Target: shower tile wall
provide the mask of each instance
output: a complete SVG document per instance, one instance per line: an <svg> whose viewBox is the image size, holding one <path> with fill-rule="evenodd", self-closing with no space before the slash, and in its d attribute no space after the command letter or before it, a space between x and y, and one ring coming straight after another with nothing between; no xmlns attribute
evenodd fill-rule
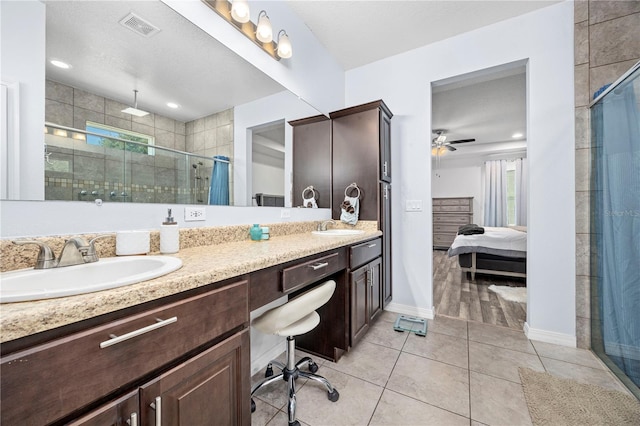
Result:
<svg viewBox="0 0 640 426"><path fill-rule="evenodd" d="M591 166L589 104L592 99L593 93L605 84L614 82L640 59L640 8L640 1L631 1L577 0L574 4L575 111L576 183L576 328L578 348L591 348L590 316L590 284L591 280L590 255L590 219L591 215L590 202L591 197L590 190Z"/></svg>
<svg viewBox="0 0 640 426"><path fill-rule="evenodd" d="M73 141L73 147L66 141L61 148L50 146L52 165L48 165L45 174L45 198L52 200L91 200L99 197L106 201L163 202L189 203L196 202L196 198L206 200L203 194L196 196L191 189L193 172L183 156L157 149L154 156L130 152L119 152L117 156L106 154L104 149L88 145L83 141ZM135 117L121 112L127 105L56 82L48 80L46 84L46 98L45 121L84 130L87 120L155 137L155 145L207 156L220 155L233 156L233 109L186 123L156 114L150 114L144 117ZM203 175L211 175L211 164L205 164L199 172ZM87 190L88 195L78 195L81 189ZM117 192L115 198L108 195L113 191ZM91 196L93 190L98 191L98 195ZM128 196L122 197L123 191Z"/></svg>

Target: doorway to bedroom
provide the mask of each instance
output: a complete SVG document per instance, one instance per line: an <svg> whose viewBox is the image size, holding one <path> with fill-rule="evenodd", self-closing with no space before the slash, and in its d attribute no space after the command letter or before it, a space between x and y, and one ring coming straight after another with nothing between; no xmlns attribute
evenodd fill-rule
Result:
<svg viewBox="0 0 640 426"><path fill-rule="evenodd" d="M527 197L526 60L432 82L432 133L431 137L433 236L433 300L436 314L522 330L526 319L526 251Z"/></svg>

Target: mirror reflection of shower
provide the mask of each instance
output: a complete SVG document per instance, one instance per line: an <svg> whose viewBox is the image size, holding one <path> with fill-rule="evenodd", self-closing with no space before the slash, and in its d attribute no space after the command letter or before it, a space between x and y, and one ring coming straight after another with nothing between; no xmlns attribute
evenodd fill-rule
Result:
<svg viewBox="0 0 640 426"><path fill-rule="evenodd" d="M203 204L208 196L209 188L209 176L205 173L203 173L202 168L204 165L202 161L198 161L192 164L193 172L193 198L192 203Z"/></svg>

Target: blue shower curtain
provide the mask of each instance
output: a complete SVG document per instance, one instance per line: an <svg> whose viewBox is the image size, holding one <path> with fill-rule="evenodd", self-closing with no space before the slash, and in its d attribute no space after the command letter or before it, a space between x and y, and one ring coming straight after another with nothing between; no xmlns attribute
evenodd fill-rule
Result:
<svg viewBox="0 0 640 426"><path fill-rule="evenodd" d="M598 339L593 346L603 349L608 358L620 368L636 385L640 386L640 295L640 115L638 108L640 100L640 68L606 95L592 107L592 148L594 155L595 191L591 192L594 199L594 239L596 252L595 261L592 265L592 274L597 280L597 293L591 296L596 299L598 312L593 312L591 317L598 318L599 329L591 333Z"/></svg>
<svg viewBox="0 0 640 426"><path fill-rule="evenodd" d="M229 205L229 157L218 155L213 157L214 159L214 165L212 171L211 183L209 197L209 205ZM221 161L215 161L217 160L223 160Z"/></svg>

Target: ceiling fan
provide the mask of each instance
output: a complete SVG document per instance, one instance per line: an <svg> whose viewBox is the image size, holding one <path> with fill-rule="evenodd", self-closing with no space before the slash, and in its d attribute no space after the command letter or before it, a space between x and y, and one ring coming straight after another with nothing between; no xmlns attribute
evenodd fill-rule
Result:
<svg viewBox="0 0 640 426"><path fill-rule="evenodd" d="M455 151L458 149L451 145L461 143L474 142L476 138L466 139L462 139L446 142L446 130L442 129L437 129L432 132L438 136L432 140L431 146L439 153L443 148L451 151Z"/></svg>

